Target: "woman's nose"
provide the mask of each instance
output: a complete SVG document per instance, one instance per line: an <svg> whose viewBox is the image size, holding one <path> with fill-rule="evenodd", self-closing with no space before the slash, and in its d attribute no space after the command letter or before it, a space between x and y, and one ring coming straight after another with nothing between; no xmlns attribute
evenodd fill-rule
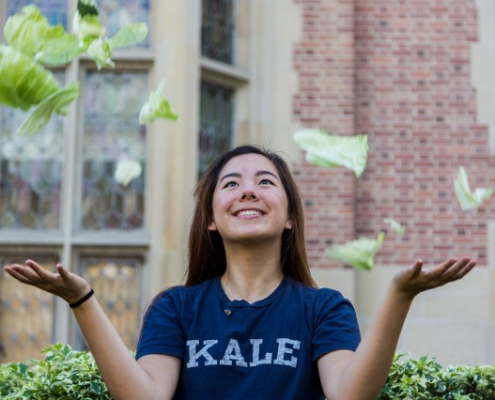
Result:
<svg viewBox="0 0 495 400"><path fill-rule="evenodd" d="M258 196L256 192L250 189L244 191L241 197L241 200L257 200L258 198Z"/></svg>

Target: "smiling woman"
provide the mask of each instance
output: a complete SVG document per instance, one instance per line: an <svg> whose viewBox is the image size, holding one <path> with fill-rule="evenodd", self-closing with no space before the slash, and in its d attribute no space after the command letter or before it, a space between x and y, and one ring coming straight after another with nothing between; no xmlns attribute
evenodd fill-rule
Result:
<svg viewBox="0 0 495 400"><path fill-rule="evenodd" d="M303 211L298 190L287 165L279 155L252 146L240 146L226 153L217 160L200 181L196 191L197 203L189 238L189 263L185 285L168 289L157 295L146 313L134 360L106 316L87 281L59 264L54 275L33 261L4 267L6 271L21 282L38 287L61 297L69 303L98 365L100 372L112 395L121 399L247 399L374 399L385 383L400 333L411 303L418 293L463 278L477 264L469 258L451 259L427 271L422 270L422 261L418 260L412 267L401 272L393 279L382 306L362 341L353 306L338 292L328 288L318 289L311 275L306 255Z"/></svg>

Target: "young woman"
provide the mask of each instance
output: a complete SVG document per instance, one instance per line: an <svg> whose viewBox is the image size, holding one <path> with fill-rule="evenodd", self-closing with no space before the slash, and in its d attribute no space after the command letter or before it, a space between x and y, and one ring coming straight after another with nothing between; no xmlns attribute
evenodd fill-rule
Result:
<svg viewBox="0 0 495 400"><path fill-rule="evenodd" d="M189 239L189 265L186 284L159 293L146 313L135 360L103 312L86 280L57 264L57 273L47 272L34 261L4 267L5 271L21 282L35 286L61 297L70 304L109 390L116 399L324 399L374 399L385 383L402 326L414 297L421 292L462 278L476 265L470 258L450 259L435 268L425 271L421 260L394 277L374 321L361 341L355 313L350 303L334 290L317 288L311 276L306 256L302 205L296 185L285 162L278 155L250 146L241 146L227 153L218 160L200 182L196 191L197 203Z"/></svg>

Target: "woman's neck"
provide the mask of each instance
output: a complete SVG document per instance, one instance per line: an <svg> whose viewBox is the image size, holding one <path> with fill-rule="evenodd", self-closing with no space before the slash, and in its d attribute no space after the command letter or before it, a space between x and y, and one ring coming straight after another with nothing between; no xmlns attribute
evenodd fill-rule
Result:
<svg viewBox="0 0 495 400"><path fill-rule="evenodd" d="M251 303L261 300L267 297L276 289L283 279L283 275L280 260L280 245L273 248L261 248L258 246L251 248L244 246L225 246L226 260L226 271L220 280L225 293L230 300L245 300Z"/></svg>

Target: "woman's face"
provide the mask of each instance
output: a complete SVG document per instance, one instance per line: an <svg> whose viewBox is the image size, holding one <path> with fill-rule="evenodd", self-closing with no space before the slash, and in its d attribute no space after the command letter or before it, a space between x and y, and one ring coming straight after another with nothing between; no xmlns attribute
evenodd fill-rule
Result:
<svg viewBox="0 0 495 400"><path fill-rule="evenodd" d="M225 243L232 242L247 242L272 240L281 240L284 229L292 229L292 224L288 215L288 200L277 170L273 163L267 158L258 154L247 154L235 157L228 161L220 172L218 181L213 196L213 220L209 226L209 230L218 231Z"/></svg>

